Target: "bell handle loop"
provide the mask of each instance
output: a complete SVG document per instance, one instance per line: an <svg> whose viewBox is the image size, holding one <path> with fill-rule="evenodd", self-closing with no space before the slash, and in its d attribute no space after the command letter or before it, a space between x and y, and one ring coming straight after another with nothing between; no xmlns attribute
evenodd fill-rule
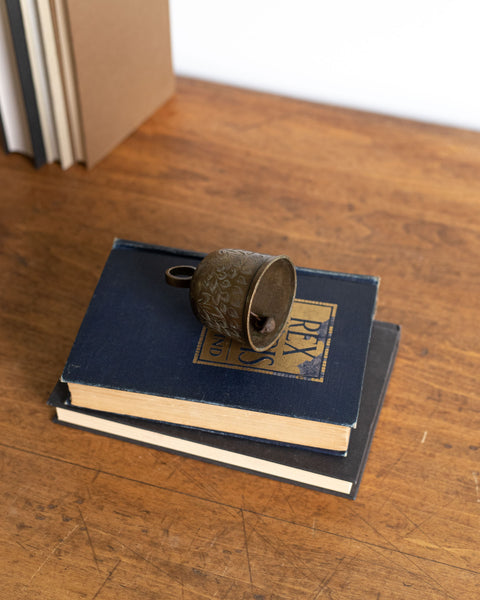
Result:
<svg viewBox="0 0 480 600"><path fill-rule="evenodd" d="M165 279L168 284L174 287L183 288L189 288L194 274L196 270L196 268L190 265L178 265L168 268L165 272Z"/></svg>

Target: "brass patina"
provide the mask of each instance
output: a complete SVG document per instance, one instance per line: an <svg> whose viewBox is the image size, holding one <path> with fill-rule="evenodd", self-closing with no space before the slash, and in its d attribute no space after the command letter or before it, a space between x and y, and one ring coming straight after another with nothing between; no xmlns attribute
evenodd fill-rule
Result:
<svg viewBox="0 0 480 600"><path fill-rule="evenodd" d="M274 345L280 336L288 320L295 296L296 288L296 272L292 261L285 255L273 256L235 249L221 249L208 254L196 268L189 265L174 266L166 271L166 281L171 285L190 288L190 298L192 309L197 318L207 327L217 332L242 343L259 352L266 350Z"/></svg>

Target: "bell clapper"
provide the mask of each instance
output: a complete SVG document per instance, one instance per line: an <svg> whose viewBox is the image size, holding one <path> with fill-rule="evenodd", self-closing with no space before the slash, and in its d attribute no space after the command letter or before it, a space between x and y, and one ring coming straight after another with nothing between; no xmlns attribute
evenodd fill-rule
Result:
<svg viewBox="0 0 480 600"><path fill-rule="evenodd" d="M251 323L255 330L262 334L270 333L274 330L276 326L275 319L270 316L260 316L253 312L251 312L250 315Z"/></svg>

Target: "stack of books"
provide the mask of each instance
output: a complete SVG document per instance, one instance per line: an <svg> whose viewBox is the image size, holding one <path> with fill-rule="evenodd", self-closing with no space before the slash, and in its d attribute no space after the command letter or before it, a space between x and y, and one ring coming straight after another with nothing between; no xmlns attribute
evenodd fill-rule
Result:
<svg viewBox="0 0 480 600"><path fill-rule="evenodd" d="M188 291L173 288L164 281L163 274L168 268L179 264L197 266L203 254L116 239L61 376L48 402L56 408L56 420L60 423L178 453L230 467L351 498L356 496L396 355L400 334L399 326L374 320L379 280L373 277L297 268L297 292L289 322L276 345L260 354L201 326L192 313Z"/></svg>
<svg viewBox="0 0 480 600"><path fill-rule="evenodd" d="M104 0L0 0L0 123L6 152L18 152L32 157L36 167L58 161L65 170L78 161L92 167L151 115L173 94L174 84L171 55L169 12L168 0L144 0L140 3L118 0L114 3Z"/></svg>

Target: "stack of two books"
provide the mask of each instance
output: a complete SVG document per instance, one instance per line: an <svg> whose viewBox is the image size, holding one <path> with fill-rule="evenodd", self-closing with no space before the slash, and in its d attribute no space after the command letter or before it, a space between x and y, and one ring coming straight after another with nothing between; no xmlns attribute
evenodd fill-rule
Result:
<svg viewBox="0 0 480 600"><path fill-rule="evenodd" d="M50 398L58 422L80 428L350 498L356 496L394 362L400 335L399 326L374 320L378 283L378 278L297 268L297 293L290 319L278 343L268 351L258 353L202 327L191 312L188 291L170 287L162 275L168 267L182 264L197 265L204 255L117 239L107 261L61 377Z"/></svg>

